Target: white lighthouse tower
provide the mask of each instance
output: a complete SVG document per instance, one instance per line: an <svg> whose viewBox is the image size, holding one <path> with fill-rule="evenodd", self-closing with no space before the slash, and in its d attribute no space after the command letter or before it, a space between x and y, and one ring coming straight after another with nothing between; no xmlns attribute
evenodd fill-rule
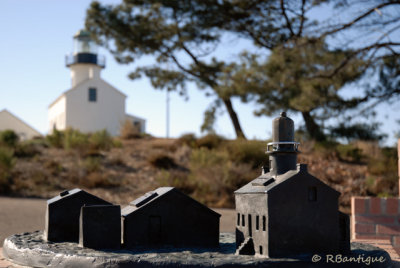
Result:
<svg viewBox="0 0 400 268"><path fill-rule="evenodd" d="M81 30L74 35L74 50L72 54L66 56L66 66L70 68L71 72L71 77L72 87L89 78L94 79L92 78L100 79L100 72L102 68L105 68L105 58L97 53L98 49L97 45L91 40L89 31Z"/></svg>
<svg viewBox="0 0 400 268"><path fill-rule="evenodd" d="M105 129L113 136L119 135L121 125L128 120L138 128L141 132L145 132L145 120L125 113L125 103L126 95L102 79L100 75L101 70L105 67L105 58L97 53L97 46L90 37L90 33L84 30L80 30L74 36L74 50L72 54L66 56L66 66L70 68L71 73L71 88L63 93L54 101L50 105L48 111L49 132L51 133L53 129L64 130L69 127L75 129L88 133Z"/></svg>

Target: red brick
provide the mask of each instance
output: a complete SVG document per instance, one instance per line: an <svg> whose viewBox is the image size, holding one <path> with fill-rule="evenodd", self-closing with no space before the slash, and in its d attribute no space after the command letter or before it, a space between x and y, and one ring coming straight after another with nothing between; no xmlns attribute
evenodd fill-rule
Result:
<svg viewBox="0 0 400 268"><path fill-rule="evenodd" d="M380 234L387 234L400 235L400 226L387 226L379 224L377 226L377 233Z"/></svg>
<svg viewBox="0 0 400 268"><path fill-rule="evenodd" d="M381 198L372 197L370 200L370 213L373 214L381 214Z"/></svg>
<svg viewBox="0 0 400 268"><path fill-rule="evenodd" d="M389 235L383 235L365 234L355 234L353 240L355 239L356 240L390 240L391 236Z"/></svg>
<svg viewBox="0 0 400 268"><path fill-rule="evenodd" d="M368 224L356 223L354 232L357 233L368 233L375 234L375 225L373 224Z"/></svg>
<svg viewBox="0 0 400 268"><path fill-rule="evenodd" d="M357 216L359 215L355 216L355 222L358 223L373 223L390 224L394 224L396 223L395 218L396 220L396 216Z"/></svg>
<svg viewBox="0 0 400 268"><path fill-rule="evenodd" d="M351 203L352 215L361 214L367 213L366 212L366 207L365 202L366 204L366 198L364 197L352 197L351 199Z"/></svg>
<svg viewBox="0 0 400 268"><path fill-rule="evenodd" d="M396 215L398 212L398 207L399 199L397 198L387 198L386 203L386 214L392 215Z"/></svg>

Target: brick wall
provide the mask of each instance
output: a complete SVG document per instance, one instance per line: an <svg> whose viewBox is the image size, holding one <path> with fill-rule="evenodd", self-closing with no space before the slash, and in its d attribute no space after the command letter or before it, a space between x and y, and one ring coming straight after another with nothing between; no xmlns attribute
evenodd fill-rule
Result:
<svg viewBox="0 0 400 268"><path fill-rule="evenodd" d="M351 202L351 219L352 227L351 225L352 239L389 239L396 251L400 254L400 198L388 198L366 197L352 197ZM398 145L399 167L399 179L400 177L400 139ZM399 184L399 194L400 192L400 182Z"/></svg>
<svg viewBox="0 0 400 268"><path fill-rule="evenodd" d="M352 239L370 239L389 240L392 244L395 250L400 254L400 198L387 198L365 197L352 197L351 204L352 213L351 217L352 227Z"/></svg>

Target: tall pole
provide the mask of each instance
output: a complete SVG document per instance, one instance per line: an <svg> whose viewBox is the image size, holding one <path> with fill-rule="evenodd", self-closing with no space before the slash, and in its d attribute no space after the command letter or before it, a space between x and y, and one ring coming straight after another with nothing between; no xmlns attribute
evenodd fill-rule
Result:
<svg viewBox="0 0 400 268"><path fill-rule="evenodd" d="M167 88L166 103L166 138L169 138L170 132L170 101L169 91Z"/></svg>

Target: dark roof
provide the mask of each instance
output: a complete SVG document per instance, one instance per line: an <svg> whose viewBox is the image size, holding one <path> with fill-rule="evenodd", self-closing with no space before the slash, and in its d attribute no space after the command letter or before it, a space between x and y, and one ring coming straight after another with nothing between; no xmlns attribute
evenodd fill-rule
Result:
<svg viewBox="0 0 400 268"><path fill-rule="evenodd" d="M72 198L79 194L83 194L87 196L89 196L95 199L97 199L105 203L107 203L111 205L112 204L100 198L85 191L78 188L76 188L74 189L62 192L59 195L47 200L47 204L51 204L56 202Z"/></svg>
<svg viewBox="0 0 400 268"><path fill-rule="evenodd" d="M124 218L125 217L142 209L145 209L148 205L153 204L159 201L162 197L172 193L176 193L182 195L200 208L207 211L212 213L219 217L221 216L220 214L211 209L185 194L184 194L177 189L173 187L160 187L155 190L147 193L131 202L128 206L122 209L121 214Z"/></svg>
<svg viewBox="0 0 400 268"><path fill-rule="evenodd" d="M240 188L233 193L238 194L242 194L263 193L268 194L268 192L272 190L277 188L285 182L290 183L291 179L296 179L297 175L307 176L314 179L314 180L318 181L324 186L328 188L339 196L341 192L339 192L334 189L308 173L307 169L307 165L303 164L298 164L296 170L291 170L283 174L278 176L274 176L269 173L264 174L255 179L249 183Z"/></svg>

